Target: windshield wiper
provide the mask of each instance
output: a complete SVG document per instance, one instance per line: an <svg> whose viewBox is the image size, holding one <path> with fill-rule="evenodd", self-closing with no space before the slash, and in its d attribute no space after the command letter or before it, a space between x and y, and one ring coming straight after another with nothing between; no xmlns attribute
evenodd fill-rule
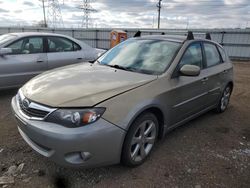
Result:
<svg viewBox="0 0 250 188"><path fill-rule="evenodd" d="M103 65L108 66L114 68L123 70L128 71L135 72L139 72L136 68L128 67L124 67L116 64L114 65L104 64L100 64Z"/></svg>
<svg viewBox="0 0 250 188"><path fill-rule="evenodd" d="M106 64L107 66L118 69L125 70L130 70L127 68L116 64L114 65L110 65Z"/></svg>

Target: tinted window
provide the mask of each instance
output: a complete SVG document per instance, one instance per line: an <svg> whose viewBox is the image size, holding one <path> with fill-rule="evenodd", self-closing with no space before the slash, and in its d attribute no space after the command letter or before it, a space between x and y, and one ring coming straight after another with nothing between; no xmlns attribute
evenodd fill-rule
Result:
<svg viewBox="0 0 250 188"><path fill-rule="evenodd" d="M188 47L188 48L184 54L181 61L179 65L180 67L186 64L191 65L195 65L201 67L202 63L202 51L200 43L195 43Z"/></svg>
<svg viewBox="0 0 250 188"><path fill-rule="evenodd" d="M79 45L68 39L60 37L48 37L49 52L62 52L77 51L81 49Z"/></svg>
<svg viewBox="0 0 250 188"><path fill-rule="evenodd" d="M223 48L219 47L217 48L219 49L223 62L225 62L227 58L226 59L226 54Z"/></svg>
<svg viewBox="0 0 250 188"><path fill-rule="evenodd" d="M125 68L132 71L144 73L149 74L158 74L163 73L170 64L175 56L180 46L179 43L157 40L129 39L116 46L107 52L97 60L101 63L100 64L112 66L117 65Z"/></svg>
<svg viewBox="0 0 250 188"><path fill-rule="evenodd" d="M221 62L220 57L220 56L216 47L214 44L204 43L205 52L206 56L207 67L209 67L219 64Z"/></svg>
<svg viewBox="0 0 250 188"><path fill-rule="evenodd" d="M30 54L39 53L43 53L43 38L39 37L31 37L29 38L25 38L17 41L13 43L6 47L13 49L12 50L12 54Z"/></svg>

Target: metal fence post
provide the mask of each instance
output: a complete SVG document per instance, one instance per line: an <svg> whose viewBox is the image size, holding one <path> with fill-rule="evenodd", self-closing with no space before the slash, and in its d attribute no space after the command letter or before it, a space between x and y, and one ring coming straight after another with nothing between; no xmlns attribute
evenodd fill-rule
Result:
<svg viewBox="0 0 250 188"><path fill-rule="evenodd" d="M223 46L224 44L224 36L226 32L224 31L220 33L222 33L221 45Z"/></svg>
<svg viewBox="0 0 250 188"><path fill-rule="evenodd" d="M95 34L95 47L98 48L98 29L96 29Z"/></svg>

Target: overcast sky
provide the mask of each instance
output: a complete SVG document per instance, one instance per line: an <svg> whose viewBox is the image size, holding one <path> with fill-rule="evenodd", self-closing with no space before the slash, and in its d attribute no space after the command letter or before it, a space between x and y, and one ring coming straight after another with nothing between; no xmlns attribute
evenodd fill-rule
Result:
<svg viewBox="0 0 250 188"><path fill-rule="evenodd" d="M250 27L250 0L162 0L161 21L161 28L233 28L238 27L245 28L246 26ZM91 13L90 26L100 28L112 27L135 28L133 27L150 28L157 27L157 10L156 5L159 0L92 0L91 5L93 9L97 9L95 13ZM0 0L0 26L21 26L28 25L30 26L36 24L43 19L42 3L38 0ZM78 0L63 0L58 0L60 5L62 16L64 23L64 27L81 27L83 14L81 10L76 7L80 7L82 1ZM46 9L48 9L46 1Z"/></svg>

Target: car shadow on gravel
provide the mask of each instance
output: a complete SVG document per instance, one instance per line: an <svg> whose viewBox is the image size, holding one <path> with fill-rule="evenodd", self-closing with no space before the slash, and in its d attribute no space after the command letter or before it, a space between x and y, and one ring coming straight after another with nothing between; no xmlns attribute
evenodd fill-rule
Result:
<svg viewBox="0 0 250 188"><path fill-rule="evenodd" d="M128 167L123 166L120 164L110 166L93 168L86 169L84 168L66 168L55 165L57 164L52 164L53 168L46 170L50 172L44 176L50 176L50 181L53 185L54 187L59 188L65 188L76 187L81 186L80 182L85 182L86 187L95 185L102 181L104 181L113 177L119 177L130 172L132 169ZM49 163L49 167L52 162L48 161L45 162Z"/></svg>

